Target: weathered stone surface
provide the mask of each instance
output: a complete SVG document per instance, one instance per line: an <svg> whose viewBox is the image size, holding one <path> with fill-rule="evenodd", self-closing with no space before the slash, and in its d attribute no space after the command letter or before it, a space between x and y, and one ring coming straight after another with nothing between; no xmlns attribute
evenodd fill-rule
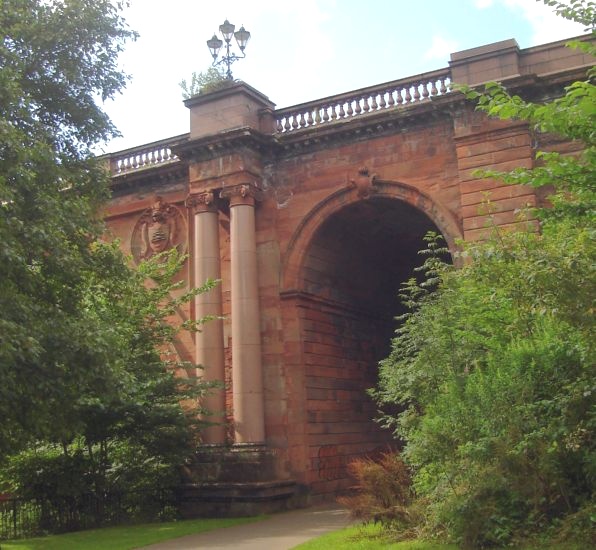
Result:
<svg viewBox="0 0 596 550"><path fill-rule="evenodd" d="M177 136L168 150L166 141L147 146L147 154L141 147L112 157L115 195L107 213L110 235L119 238L128 254L136 223L158 197L186 215L187 233L183 241L192 258L198 255L194 227L196 210L185 210L185 198L211 192L209 207L218 217L226 392L227 445L233 444L239 405L233 397L241 394L247 403L261 390L265 441L259 450L236 453L226 446L197 456L196 469L185 490L189 511L216 504L233 512L252 510L255 502L296 502L304 489L317 498L349 488L346 466L355 457L377 454L396 442L373 421L377 409L365 391L376 383L377 362L386 356L400 306L396 296L401 282L411 277L426 230L440 231L453 251L459 238L474 242L495 229L510 230L535 221L523 219L523 209L543 202L533 189L479 177L477 170L503 170L533 166L536 146L572 154L578 146L533 133L523 122L490 120L463 100L462 94L439 92L447 78L472 85L501 78L517 92L532 97L557 93L572 79L582 75L589 61L583 54L565 49L564 41L520 51L514 40L452 54L451 68L358 91L278 111L266 97L243 83L186 103L191 111L190 136ZM243 237L230 233L230 211L238 207L254 208L254 241L256 245L257 303L258 319L242 333L232 321L246 304L232 306L233 240ZM260 363L252 368L261 381L231 374L243 364L242 347L232 347L235 336L260 340ZM195 342L191 336L177 341L177 351L182 358L195 358ZM178 275L188 285L198 285L191 260ZM195 317L195 304L180 309L176 321ZM234 289L242 297L244 278L236 272Z"/></svg>

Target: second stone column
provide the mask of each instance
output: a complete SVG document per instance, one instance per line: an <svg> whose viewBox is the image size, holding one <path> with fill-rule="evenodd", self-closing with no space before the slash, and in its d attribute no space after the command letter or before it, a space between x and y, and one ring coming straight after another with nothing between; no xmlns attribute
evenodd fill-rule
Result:
<svg viewBox="0 0 596 550"><path fill-rule="evenodd" d="M231 280L232 355L233 413L234 417L235 443L261 445L265 442L263 381L261 357L260 317L255 226L255 196L257 189L251 185L239 185L222 191L221 196L230 199Z"/></svg>

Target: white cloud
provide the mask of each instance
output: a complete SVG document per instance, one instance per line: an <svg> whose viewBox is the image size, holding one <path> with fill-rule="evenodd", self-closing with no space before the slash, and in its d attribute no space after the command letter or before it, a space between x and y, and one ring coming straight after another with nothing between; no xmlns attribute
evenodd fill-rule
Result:
<svg viewBox="0 0 596 550"><path fill-rule="evenodd" d="M528 22L532 30L529 46L541 44L563 39L582 34L584 29L581 25L567 20L555 14L552 8L537 0L472 0L473 4L475 8L481 10L489 8L505 8L514 12L516 16L520 16Z"/></svg>
<svg viewBox="0 0 596 550"><path fill-rule="evenodd" d="M531 45L537 45L563 39L582 34L584 30L582 25L565 19L555 14L552 8L534 0L500 0L508 7L520 12L522 16L528 21L532 29Z"/></svg>
<svg viewBox="0 0 596 550"><path fill-rule="evenodd" d="M438 60L446 63L448 61L450 54L461 49L457 41L453 39L446 38L440 35L434 35L431 40L431 44L424 54L424 60Z"/></svg>

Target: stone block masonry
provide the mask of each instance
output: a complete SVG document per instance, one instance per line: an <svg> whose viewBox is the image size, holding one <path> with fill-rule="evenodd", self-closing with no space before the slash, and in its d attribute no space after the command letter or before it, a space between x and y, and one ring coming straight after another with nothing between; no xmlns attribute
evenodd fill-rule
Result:
<svg viewBox="0 0 596 550"><path fill-rule="evenodd" d="M190 133L109 156L114 194L106 215L110 231L137 260L152 252L151 234L159 229L161 248L176 247L190 256L178 278L187 286L200 286L206 277L222 279L219 287L178 312L177 321L209 315L218 316L200 334L177 341L177 354L204 365L195 375L225 381L228 387L207 397L204 404L226 422L208 429L183 494L188 515L213 507L233 513L285 507L335 495L351 486L346 467L352 459L400 445L374 421L378 410L366 391L375 385L378 361L387 355L401 305L397 296L401 284L413 275L427 230L440 232L453 252L459 240L481 240L495 227L511 229L533 222L524 211L545 201L532 189L482 177L477 171L533 167L537 146L572 155L578 146L536 133L523 122L490 120L451 88L453 83L477 86L489 80L500 80L513 92L536 101L558 95L571 81L583 78L593 61L562 41L522 50L513 39L452 54L449 67L281 109L259 91L242 82L186 101L190 116ZM151 223L152 208L161 210L159 228Z"/></svg>

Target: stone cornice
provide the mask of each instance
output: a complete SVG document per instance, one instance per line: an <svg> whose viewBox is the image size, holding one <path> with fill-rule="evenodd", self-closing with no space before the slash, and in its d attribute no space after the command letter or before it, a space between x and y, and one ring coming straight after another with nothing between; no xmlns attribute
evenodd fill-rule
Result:
<svg viewBox="0 0 596 550"><path fill-rule="evenodd" d="M221 88L207 93L202 93L188 99L184 100L184 104L188 108L198 105L212 102L218 99L225 98L236 95L240 93L271 109L275 109L275 104L266 96L261 92L241 80L229 85L225 85Z"/></svg>
<svg viewBox="0 0 596 550"><path fill-rule="evenodd" d="M276 146L276 141L273 135L267 135L248 127L231 130L217 134L190 140L173 148L172 151L182 160L198 162L215 158L244 149L252 150L259 153L265 157L271 156Z"/></svg>
<svg viewBox="0 0 596 550"><path fill-rule="evenodd" d="M344 144L400 133L413 128L432 125L458 116L462 109L474 109L474 104L457 92L450 92L413 103L404 104L389 108L380 108L358 116L342 118L322 124L316 124L292 131L267 134L248 127L239 128L190 140L186 134L163 142L171 148L171 160L116 174L112 178L112 189L117 194L126 193L135 188L177 184L188 182L188 162L200 162L235 153L251 152L261 157L264 163L274 162L278 159L297 157L314 151L328 149ZM584 79L589 66L578 66L570 69L537 76L532 74L518 75L505 79L501 82L511 91L531 100L538 101L560 95L564 86L574 81ZM475 88L482 89L484 85L480 84Z"/></svg>
<svg viewBox="0 0 596 550"><path fill-rule="evenodd" d="M165 185L182 184L187 184L188 178L188 168L187 163L178 161L174 163L148 167L145 169L113 176L111 180L111 188L114 195L118 195L129 192L136 187L161 187Z"/></svg>

